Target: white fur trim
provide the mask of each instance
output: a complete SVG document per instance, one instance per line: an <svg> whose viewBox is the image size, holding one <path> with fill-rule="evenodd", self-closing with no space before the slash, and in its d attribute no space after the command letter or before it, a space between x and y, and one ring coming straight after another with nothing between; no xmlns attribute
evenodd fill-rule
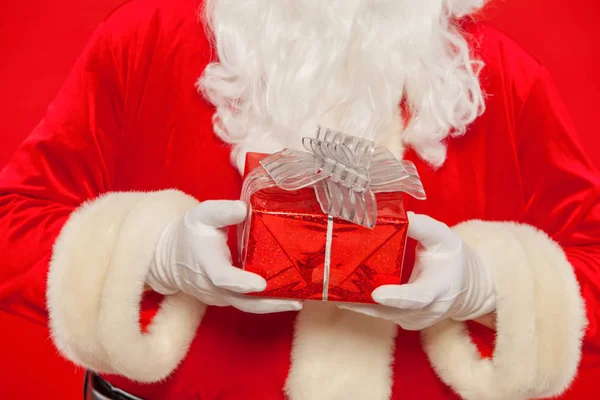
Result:
<svg viewBox="0 0 600 400"><path fill-rule="evenodd" d="M296 319L295 334L291 357L291 369L288 376L285 389L290 400L332 400L336 399L353 400L388 400L391 394L394 342L398 327L390 322L339 309L333 304L307 301Z"/></svg>
<svg viewBox="0 0 600 400"><path fill-rule="evenodd" d="M206 307L196 300L181 294L167 296L145 335L139 331L139 307L147 271L154 252L154 246L163 227L172 219L183 214L198 203L195 199L177 191L169 190L152 193L110 193L84 204L71 214L55 243L48 279L47 298L52 338L61 353L75 363L99 372L120 374L137 381L150 382L161 380L173 371L186 354Z"/></svg>
<svg viewBox="0 0 600 400"><path fill-rule="evenodd" d="M107 357L97 338L99 305L107 269L119 229L128 212L142 198L140 193L128 193L117 196L104 196L96 200L85 203L73 212L63 227L55 243L49 269L47 288L47 305L49 312L49 322L51 335L58 350L68 359L79 365L98 371L107 372L114 372L109 366Z"/></svg>
<svg viewBox="0 0 600 400"><path fill-rule="evenodd" d="M497 339L493 359L482 359L468 335L464 322L445 321L422 332L425 349L434 368L441 379L465 399L487 400L492 399L513 399L517 400L555 396L564 392L570 385L576 374L581 355L581 342L587 322L584 305L573 269L561 247L544 233L529 225L504 222L469 221L454 228L464 241L477 251L494 276L497 295Z"/></svg>
<svg viewBox="0 0 600 400"><path fill-rule="evenodd" d="M451 14L457 17L461 17L472 14L482 8L487 1L488 0L446 0L447 6Z"/></svg>

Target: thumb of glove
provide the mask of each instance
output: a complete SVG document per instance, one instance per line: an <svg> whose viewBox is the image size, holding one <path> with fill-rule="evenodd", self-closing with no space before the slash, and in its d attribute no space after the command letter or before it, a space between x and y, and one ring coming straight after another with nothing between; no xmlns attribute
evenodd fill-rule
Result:
<svg viewBox="0 0 600 400"><path fill-rule="evenodd" d="M438 295L436 290L432 289L430 284L421 283L421 281L415 281L415 282L402 285L388 285L382 286L373 291L372 297L377 302L385 306L409 310L417 310L425 308L435 301Z"/></svg>

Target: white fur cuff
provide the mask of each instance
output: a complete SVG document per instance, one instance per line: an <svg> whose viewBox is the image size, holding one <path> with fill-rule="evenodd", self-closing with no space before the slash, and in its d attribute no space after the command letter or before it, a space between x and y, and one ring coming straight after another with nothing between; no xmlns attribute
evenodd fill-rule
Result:
<svg viewBox="0 0 600 400"><path fill-rule="evenodd" d="M582 338L586 324L585 308L574 272L561 247L542 232L529 225L497 222L469 221L454 228L464 241L480 254L484 262L491 270L495 280L497 296L497 335L495 353L492 359L481 359L478 351L468 336L464 323L445 321L422 332L424 347L433 366L440 378L465 399L512 399L516 400L551 397L564 392L574 379L580 359Z"/></svg>
<svg viewBox="0 0 600 400"><path fill-rule="evenodd" d="M63 355L75 363L98 372L119 374L141 382L158 381L169 375L184 358L205 310L205 305L186 295L180 294L167 296L145 335L139 330L139 306L147 273L158 237L166 224L196 205L196 200L178 191L169 190L151 193L111 193L84 204L71 214L55 243L49 271L47 294L51 333L55 344Z"/></svg>

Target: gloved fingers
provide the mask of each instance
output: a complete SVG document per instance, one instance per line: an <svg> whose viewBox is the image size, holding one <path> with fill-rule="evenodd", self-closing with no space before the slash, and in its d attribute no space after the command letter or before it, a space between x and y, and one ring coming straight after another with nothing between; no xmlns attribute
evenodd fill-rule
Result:
<svg viewBox="0 0 600 400"><path fill-rule="evenodd" d="M421 310L432 304L439 297L439 290L427 280L423 279L419 279L411 283L400 285L386 285L379 287L373 291L372 296L377 303L390 307L406 310Z"/></svg>
<svg viewBox="0 0 600 400"><path fill-rule="evenodd" d="M173 288L166 285L161 280L156 278L153 274L149 274L146 278L146 282L152 289L154 291L163 295L171 295L178 292L180 290L177 288Z"/></svg>
<svg viewBox="0 0 600 400"><path fill-rule="evenodd" d="M280 312L297 311L301 310L302 306L302 302L294 300L275 299L254 297L233 294L229 294L227 298L231 306L248 313L259 314L276 313Z"/></svg>
<svg viewBox="0 0 600 400"><path fill-rule="evenodd" d="M264 291L267 285L266 280L257 274L246 271L231 265L223 265L219 266L215 265L206 269L208 275L214 285L222 289L238 293L247 293Z"/></svg>
<svg viewBox="0 0 600 400"><path fill-rule="evenodd" d="M420 244L426 251L432 249L436 248L451 236L452 232L448 226L426 215L409 212L407 213L409 220L407 236L419 242Z"/></svg>
<svg viewBox="0 0 600 400"><path fill-rule="evenodd" d="M409 331L419 331L429 327L435 324L441 319L439 315L435 314L436 315L421 315L417 317L410 317L400 318L395 322L403 329Z"/></svg>
<svg viewBox="0 0 600 400"><path fill-rule="evenodd" d="M222 228L231 225L239 224L245 220L247 213L247 208L244 202L240 200L207 200L202 202L189 212L186 218L186 223L192 226L202 224L217 228Z"/></svg>
<svg viewBox="0 0 600 400"><path fill-rule="evenodd" d="M400 310L380 305L364 304L341 303L336 306L343 310L354 312L376 318L380 318L388 320L394 322L398 317Z"/></svg>
<svg viewBox="0 0 600 400"><path fill-rule="evenodd" d="M211 306L227 306L228 304L226 300L220 295L219 291L212 288L206 278L201 282L198 281L199 274L190 273L186 273L180 280L183 292L196 298L205 304Z"/></svg>
<svg viewBox="0 0 600 400"><path fill-rule="evenodd" d="M195 282L196 286L201 287L206 286L206 280L210 281L210 283L218 288L238 293L243 293L260 292L264 290L267 284L264 278L258 275L238 268L226 262L226 260L212 258L204 263L205 267L203 271L201 268L193 269L185 265L183 265L188 281Z"/></svg>
<svg viewBox="0 0 600 400"><path fill-rule="evenodd" d="M229 305L228 299L223 296L219 293L216 293L213 291L206 290L202 288L194 287L187 292L197 298L202 302L208 306L213 306L222 307Z"/></svg>
<svg viewBox="0 0 600 400"><path fill-rule="evenodd" d="M339 304L338 308L349 311L355 312L372 317L384 319L394 323L406 330L421 330L432 325L440 320L441 316L438 312L430 311L425 311L403 310L380 305L358 304Z"/></svg>
<svg viewBox="0 0 600 400"><path fill-rule="evenodd" d="M302 309L302 303L298 301L274 299L266 299L246 296L228 291L208 286L206 280L199 285L193 280L194 276L201 279L202 274L195 274L191 276L187 275L183 280L186 293L197 298L205 304L209 306L232 306L246 312L260 314L287 311L296 311Z"/></svg>

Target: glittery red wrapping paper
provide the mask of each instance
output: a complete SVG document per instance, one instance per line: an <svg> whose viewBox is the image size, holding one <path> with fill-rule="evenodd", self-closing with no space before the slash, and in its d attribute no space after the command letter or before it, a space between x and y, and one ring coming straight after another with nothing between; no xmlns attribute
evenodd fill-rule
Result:
<svg viewBox="0 0 600 400"><path fill-rule="evenodd" d="M291 192L276 188L258 191L251 197L249 207L249 233L240 253L242 268L260 275L267 280L267 290L253 295L268 297L322 300L327 224L327 216L322 212L312 187ZM402 193L377 193L377 223L373 230L340 219L334 218L328 293L328 301L363 303L373 303L371 292L383 284L400 284L407 236L408 220L403 206ZM267 154L249 153L246 160L246 174L254 168L261 168L259 161Z"/></svg>

